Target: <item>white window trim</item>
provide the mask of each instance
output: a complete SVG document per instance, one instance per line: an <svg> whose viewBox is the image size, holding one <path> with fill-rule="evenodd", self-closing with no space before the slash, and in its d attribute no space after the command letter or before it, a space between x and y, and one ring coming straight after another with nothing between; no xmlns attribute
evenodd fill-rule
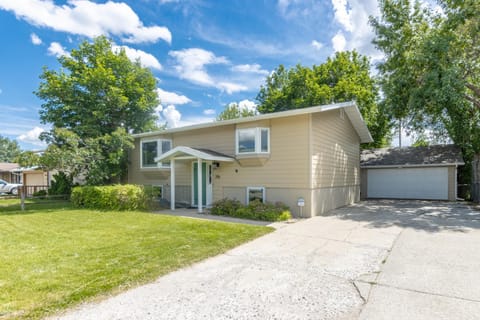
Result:
<svg viewBox="0 0 480 320"><path fill-rule="evenodd" d="M171 139L142 139L140 142L140 168L142 169L163 168L170 168L170 166L169 165L165 165L164 166L162 162L158 162L157 161L156 166L143 166L143 145L144 143L153 142L157 142L157 157L163 154L162 149L162 142L164 141L168 141L170 142L170 146L172 149L173 143Z"/></svg>
<svg viewBox="0 0 480 320"><path fill-rule="evenodd" d="M161 191L161 195L160 199L164 199L165 197L164 191L164 187L162 183L161 185L159 184L153 184L151 185L152 189L154 187L159 187Z"/></svg>
<svg viewBox="0 0 480 320"><path fill-rule="evenodd" d="M257 187L247 187L246 200L246 204L248 205L250 201L249 200L249 194L250 190L261 190L262 192L262 197L263 203L266 203L266 196L265 187L261 187L255 186Z"/></svg>
<svg viewBox="0 0 480 320"><path fill-rule="evenodd" d="M269 154L270 152L270 146L271 142L270 135L270 128L266 127L252 127L250 128L237 128L235 137L236 137L235 141L235 145L236 155L261 154ZM255 151L251 152L239 152L239 137L240 131L245 130L252 130L250 129L255 129ZM267 136L268 142L267 147L268 151L262 151L261 148L261 134L262 130L267 130Z"/></svg>

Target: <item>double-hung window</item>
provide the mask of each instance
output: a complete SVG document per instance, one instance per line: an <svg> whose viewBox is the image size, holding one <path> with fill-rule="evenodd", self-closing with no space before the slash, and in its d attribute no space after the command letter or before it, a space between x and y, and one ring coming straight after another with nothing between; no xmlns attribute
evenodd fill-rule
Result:
<svg viewBox="0 0 480 320"><path fill-rule="evenodd" d="M171 162L167 161L161 162L159 163L155 162L155 158L164 153L170 150L172 144L171 140L161 139L156 139L154 140L143 140L141 143L141 167L144 168L169 167Z"/></svg>
<svg viewBox="0 0 480 320"><path fill-rule="evenodd" d="M236 154L269 153L270 151L270 135L269 128L251 128L237 129L236 150Z"/></svg>

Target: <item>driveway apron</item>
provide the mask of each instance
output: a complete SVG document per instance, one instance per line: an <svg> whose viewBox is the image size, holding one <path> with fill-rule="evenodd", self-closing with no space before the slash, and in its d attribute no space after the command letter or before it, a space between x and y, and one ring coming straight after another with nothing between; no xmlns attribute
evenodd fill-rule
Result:
<svg viewBox="0 0 480 320"><path fill-rule="evenodd" d="M361 275L378 272L380 266L397 235L401 231L398 227L378 228L365 228L366 222L339 219L335 216L323 216L301 221L281 228L272 233L217 256L159 278L156 282L133 289L98 303L85 304L54 319L335 319L350 318L357 315L364 301L353 281ZM350 207L342 210L349 211L355 208Z"/></svg>
<svg viewBox="0 0 480 320"><path fill-rule="evenodd" d="M459 205L427 202L371 201L335 210L327 216L316 217L285 226L269 234L220 255L164 276L152 283L128 291L100 302L85 304L53 319L359 319L472 319L480 313L480 282L474 271L479 271L480 251L479 226L480 218L467 207Z"/></svg>

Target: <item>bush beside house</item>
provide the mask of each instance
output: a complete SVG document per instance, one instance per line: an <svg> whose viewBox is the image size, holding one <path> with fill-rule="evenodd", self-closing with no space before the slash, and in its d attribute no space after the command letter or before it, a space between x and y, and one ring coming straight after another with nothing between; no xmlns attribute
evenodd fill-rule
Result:
<svg viewBox="0 0 480 320"><path fill-rule="evenodd" d="M263 203L257 200L251 202L245 206L240 201L225 198L214 203L209 211L213 215L220 215L248 219L266 221L284 221L292 218L289 207L284 204L279 202L274 204L270 203Z"/></svg>
<svg viewBox="0 0 480 320"><path fill-rule="evenodd" d="M136 185L113 185L111 186L77 186L72 189L71 199L73 206L102 210L138 210L147 209L148 198L143 187Z"/></svg>

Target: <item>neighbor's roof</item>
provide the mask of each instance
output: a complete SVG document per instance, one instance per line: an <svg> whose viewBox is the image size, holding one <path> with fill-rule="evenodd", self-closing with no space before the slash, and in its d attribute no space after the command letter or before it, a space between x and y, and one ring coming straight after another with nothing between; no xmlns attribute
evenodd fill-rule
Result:
<svg viewBox="0 0 480 320"><path fill-rule="evenodd" d="M230 120L218 121L170 129L158 131L135 134L132 136L136 138L153 136L161 134L167 134L179 132L183 132L197 129L210 128L241 123L285 117L307 114L322 112L344 108L345 112L350 120L358 135L362 143L372 142L373 140L371 135L355 102L351 101L347 102L333 104L310 107L279 112L258 115L256 116L239 118Z"/></svg>
<svg viewBox="0 0 480 320"><path fill-rule="evenodd" d="M211 161L228 162L232 162L235 160L231 157L211 150L206 149L194 148L183 146L179 146L172 149L158 157L154 159L157 162L173 159L171 158L184 158L182 159L191 158L199 158L203 160Z"/></svg>
<svg viewBox="0 0 480 320"><path fill-rule="evenodd" d="M447 145L435 145L423 147L390 148L363 150L361 154L361 167L386 167L409 166L417 166L460 165L464 165L462 154L459 148L452 144Z"/></svg>
<svg viewBox="0 0 480 320"><path fill-rule="evenodd" d="M15 169L19 167L20 166L16 163L0 163L0 172L10 172L10 171Z"/></svg>

